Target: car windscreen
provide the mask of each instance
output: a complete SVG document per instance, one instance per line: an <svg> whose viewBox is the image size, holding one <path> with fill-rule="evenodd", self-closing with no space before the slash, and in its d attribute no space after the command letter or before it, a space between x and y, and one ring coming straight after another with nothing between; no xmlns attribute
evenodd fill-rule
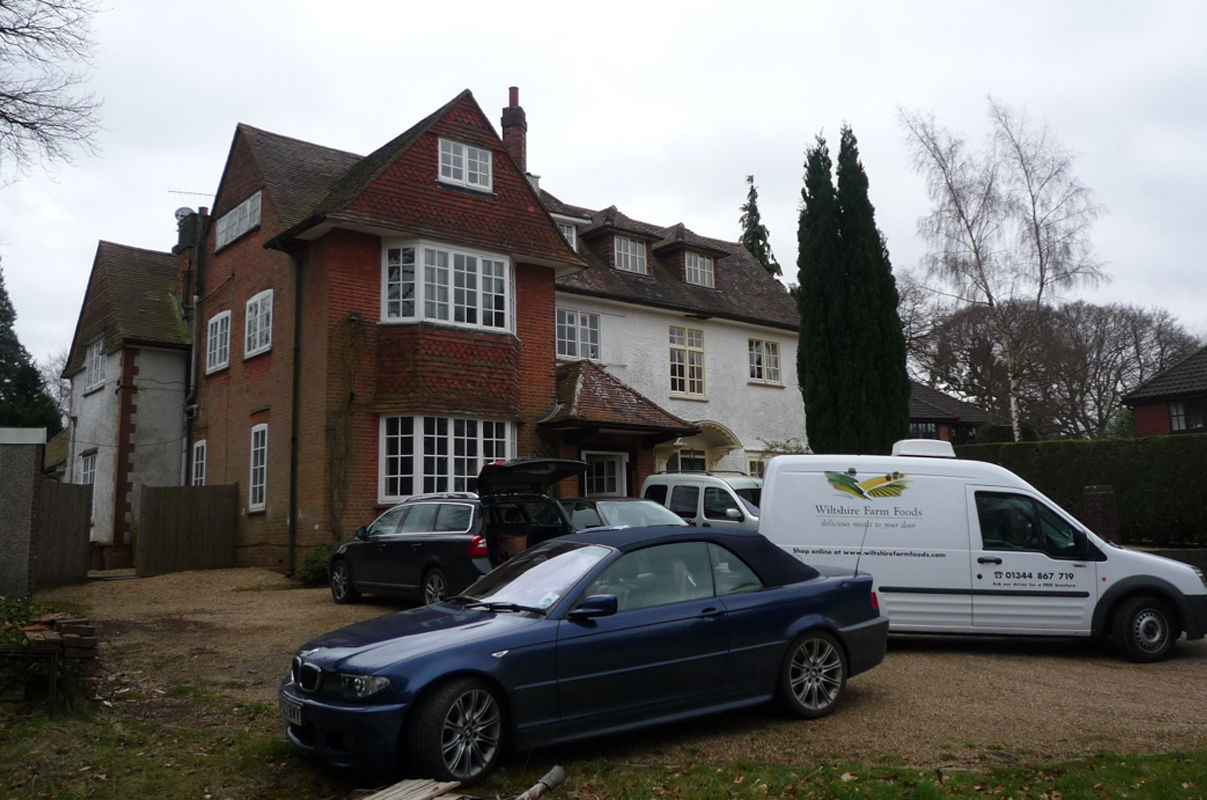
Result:
<svg viewBox="0 0 1207 800"><path fill-rule="evenodd" d="M582 577L614 549L603 545L558 540L544 543L510 559L471 585L462 595L467 598L492 603L508 603L547 610L560 600Z"/></svg>
<svg viewBox="0 0 1207 800"><path fill-rule="evenodd" d="M665 507L653 502L627 501L601 501L597 505L601 516L612 526L621 526L640 527L658 525L667 525L682 526L686 524L680 516Z"/></svg>
<svg viewBox="0 0 1207 800"><path fill-rule="evenodd" d="M755 516L759 516L759 506L761 502L761 486L749 487L735 489L736 493L746 506L748 511Z"/></svg>

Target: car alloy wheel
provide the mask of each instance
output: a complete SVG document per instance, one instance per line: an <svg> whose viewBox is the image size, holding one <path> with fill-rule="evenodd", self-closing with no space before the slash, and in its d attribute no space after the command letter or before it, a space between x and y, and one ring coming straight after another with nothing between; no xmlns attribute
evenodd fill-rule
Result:
<svg viewBox="0 0 1207 800"><path fill-rule="evenodd" d="M447 580L443 572L437 568L433 568L425 574L423 582L423 598L424 604L431 604L444 600L447 594L448 589Z"/></svg>
<svg viewBox="0 0 1207 800"><path fill-rule="evenodd" d="M330 570L330 587L334 601L341 604L353 602L359 598L359 593L352 588L351 575L347 564L342 558L332 563Z"/></svg>
<svg viewBox="0 0 1207 800"><path fill-rule="evenodd" d="M466 785L479 781L493 768L501 753L503 730L502 708L494 692L482 682L474 679L461 679L442 686L422 702L412 723L412 742L421 766L439 780L454 780Z"/></svg>
<svg viewBox="0 0 1207 800"><path fill-rule="evenodd" d="M814 718L826 715L834 708L845 685L847 670L845 657L839 644L829 633L814 631L805 634L798 638L789 649L781 675L781 693L790 711L801 717Z"/></svg>

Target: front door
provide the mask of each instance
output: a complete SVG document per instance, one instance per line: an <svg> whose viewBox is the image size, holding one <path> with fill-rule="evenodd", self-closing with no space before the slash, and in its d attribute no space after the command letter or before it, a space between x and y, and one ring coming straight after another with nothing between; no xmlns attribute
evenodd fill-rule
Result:
<svg viewBox="0 0 1207 800"><path fill-rule="evenodd" d="M1093 552L1074 524L1037 498L1015 492L970 488L970 508L975 508L975 519L970 521L970 548L972 552L973 624L975 628L1006 633L1046 632L1051 633L1084 634L1090 631L1092 612L1097 599L1097 570Z"/></svg>

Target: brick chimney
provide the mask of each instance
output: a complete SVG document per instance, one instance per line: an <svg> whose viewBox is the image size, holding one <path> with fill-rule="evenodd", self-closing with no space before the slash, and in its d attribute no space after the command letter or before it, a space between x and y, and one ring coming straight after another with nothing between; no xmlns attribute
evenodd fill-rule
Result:
<svg viewBox="0 0 1207 800"><path fill-rule="evenodd" d="M526 134L527 126L525 113L518 100L518 87L509 87L509 105L503 109L501 124L503 141L505 148L522 173L527 174L526 151Z"/></svg>

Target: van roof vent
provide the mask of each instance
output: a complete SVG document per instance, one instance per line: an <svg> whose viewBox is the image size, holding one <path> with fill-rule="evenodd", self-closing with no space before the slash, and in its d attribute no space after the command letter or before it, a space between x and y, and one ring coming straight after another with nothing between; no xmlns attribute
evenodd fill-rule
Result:
<svg viewBox="0 0 1207 800"><path fill-rule="evenodd" d="M905 439L897 442L893 445L891 453L894 456L908 456L942 458L956 458L955 452L950 442L936 439Z"/></svg>

